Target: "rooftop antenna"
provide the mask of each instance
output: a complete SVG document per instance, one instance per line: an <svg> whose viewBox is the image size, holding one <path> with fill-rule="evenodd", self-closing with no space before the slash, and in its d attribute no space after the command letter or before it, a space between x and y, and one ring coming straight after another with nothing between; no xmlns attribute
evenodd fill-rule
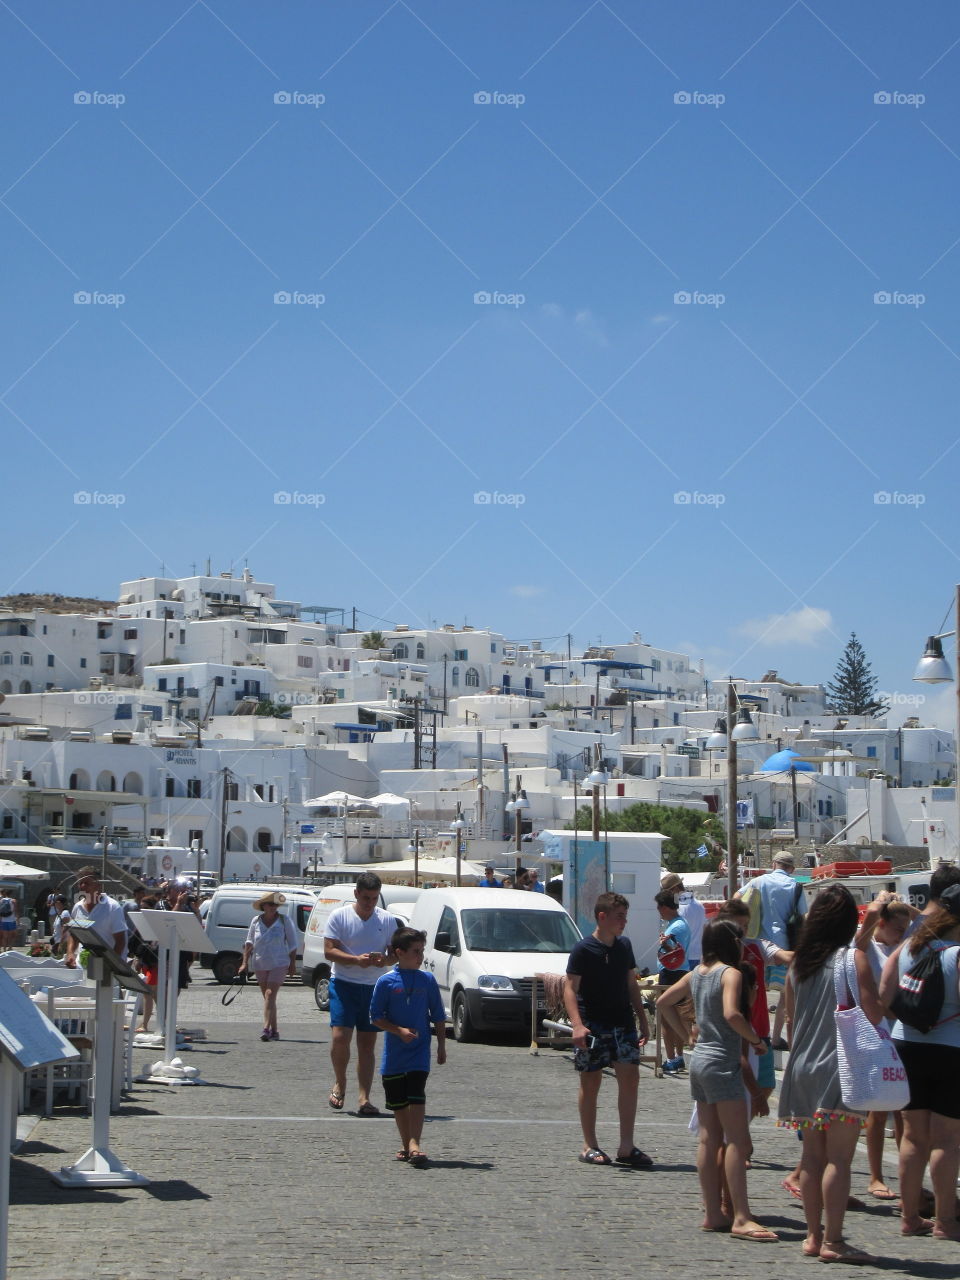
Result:
<svg viewBox="0 0 960 1280"><path fill-rule="evenodd" d="M206 562L206 575L208 578L211 574L211 557L208 556Z"/></svg>

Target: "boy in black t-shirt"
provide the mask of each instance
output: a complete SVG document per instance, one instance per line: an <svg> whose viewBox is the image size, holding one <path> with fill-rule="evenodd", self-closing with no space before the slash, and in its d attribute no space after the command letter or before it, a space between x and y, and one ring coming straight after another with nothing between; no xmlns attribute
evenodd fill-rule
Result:
<svg viewBox="0 0 960 1280"><path fill-rule="evenodd" d="M597 899L594 910L597 926L593 934L575 944L568 961L564 1001L572 1026L575 1053L574 1064L579 1076L579 1112L585 1145L578 1160L591 1165L609 1165L614 1162L599 1146L596 1131L597 1100L604 1067L612 1065L617 1079L620 1136L615 1162L635 1168L649 1168L654 1161L634 1145L634 1127L637 1105L640 1048L649 1036L631 943L622 937L627 921L628 902L623 895L607 891Z"/></svg>

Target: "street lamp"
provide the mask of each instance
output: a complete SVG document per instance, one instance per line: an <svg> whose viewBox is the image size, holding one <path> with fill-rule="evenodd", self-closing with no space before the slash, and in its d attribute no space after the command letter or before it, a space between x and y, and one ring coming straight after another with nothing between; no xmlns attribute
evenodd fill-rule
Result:
<svg viewBox="0 0 960 1280"><path fill-rule="evenodd" d="M592 838L594 842L599 842L600 836L600 790L609 783L609 775L603 767L600 744L596 744L595 751L596 756L594 770L585 778L585 785L592 787Z"/></svg>
<svg viewBox="0 0 960 1280"><path fill-rule="evenodd" d="M954 673L943 654L942 639L950 637L955 638L957 671L960 671L960 584L955 589L954 609L955 617L955 629L928 637L925 650L919 662L913 677L914 681L932 684L946 683L954 680ZM957 759L960 752L960 679L956 683L956 700L954 734L954 783L956 807L956 838L960 843L960 764ZM960 861L960 857L955 855L955 861Z"/></svg>
<svg viewBox="0 0 960 1280"><path fill-rule="evenodd" d="M737 713L736 723L730 736L735 741L758 741L760 736L757 728L752 719L749 709L741 705Z"/></svg>
<svg viewBox="0 0 960 1280"><path fill-rule="evenodd" d="M414 828L413 836L412 840L408 846L406 852L413 855L414 861L414 869L415 887L419 887L419 867L420 835L419 828Z"/></svg>
<svg viewBox="0 0 960 1280"><path fill-rule="evenodd" d="M461 807L461 803L457 801L456 812L456 818L452 825L456 835L456 884L458 888L461 884L461 870L463 850L463 831L467 825L462 816Z"/></svg>
<svg viewBox="0 0 960 1280"><path fill-rule="evenodd" d="M727 720L721 717L715 723L714 730L707 738L705 744L705 749L709 751L725 749L728 745L727 724Z"/></svg>
<svg viewBox="0 0 960 1280"><path fill-rule="evenodd" d="M530 808L530 803L521 785L521 776L517 774L517 789L512 799L512 810L515 822L515 885L518 881L522 868L522 829L523 813Z"/></svg>

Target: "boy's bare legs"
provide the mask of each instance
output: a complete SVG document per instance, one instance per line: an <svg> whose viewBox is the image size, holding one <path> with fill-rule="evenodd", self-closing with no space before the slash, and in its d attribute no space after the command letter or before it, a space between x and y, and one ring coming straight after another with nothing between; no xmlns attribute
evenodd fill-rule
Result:
<svg viewBox="0 0 960 1280"><path fill-rule="evenodd" d="M406 1110L408 1118L408 1126L407 1147L408 1153L411 1157L421 1151L420 1144L425 1118L425 1103L410 1103Z"/></svg>
<svg viewBox="0 0 960 1280"><path fill-rule="evenodd" d="M351 1043L353 1035L353 1027L331 1027L331 1037L330 1056L335 1078L335 1090L341 1099L346 1097L346 1074L351 1052Z"/></svg>
<svg viewBox="0 0 960 1280"><path fill-rule="evenodd" d="M583 1071L579 1073L578 1107L584 1142L584 1153L591 1149L600 1150L596 1130L597 1100L603 1073L600 1069L592 1071ZM634 1097L634 1110L636 1104Z"/></svg>
<svg viewBox="0 0 960 1280"><path fill-rule="evenodd" d="M402 1152L409 1156L410 1142L410 1107L406 1106L394 1110L394 1117L400 1137Z"/></svg>
<svg viewBox="0 0 960 1280"><path fill-rule="evenodd" d="M634 1151L634 1131L638 1099L639 1065L619 1062L613 1064L618 1087L618 1107L620 1134L617 1155L627 1157ZM595 1133L596 1103L595 1097L593 1121ZM597 1072L598 1076L603 1073Z"/></svg>

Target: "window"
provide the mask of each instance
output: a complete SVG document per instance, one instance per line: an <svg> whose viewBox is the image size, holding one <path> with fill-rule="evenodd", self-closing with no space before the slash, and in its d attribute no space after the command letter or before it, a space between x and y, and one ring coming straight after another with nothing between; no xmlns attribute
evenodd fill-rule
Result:
<svg viewBox="0 0 960 1280"><path fill-rule="evenodd" d="M425 647L423 642L418 642L416 646L416 659L421 660L425 658Z"/></svg>
<svg viewBox="0 0 960 1280"><path fill-rule="evenodd" d="M496 642L491 642L490 646L490 650L492 655L496 655L497 651L497 646Z"/></svg>
<svg viewBox="0 0 960 1280"><path fill-rule="evenodd" d="M478 688L480 684L480 678L478 669L471 667L467 669L465 676L465 683L467 687L471 687Z"/></svg>
<svg viewBox="0 0 960 1280"><path fill-rule="evenodd" d="M45 623L42 627L42 634L46 636L48 628L46 624Z"/></svg>
<svg viewBox="0 0 960 1280"><path fill-rule="evenodd" d="M20 665L32 665L33 661L32 657L29 653L25 653L20 655Z"/></svg>
<svg viewBox="0 0 960 1280"><path fill-rule="evenodd" d="M239 801L239 784L236 782L229 782L227 785L227 800L233 802Z"/></svg>
<svg viewBox="0 0 960 1280"><path fill-rule="evenodd" d="M195 840L202 848L203 842L204 834L202 829L193 829L189 831L188 838L188 845L191 846Z"/></svg>
<svg viewBox="0 0 960 1280"><path fill-rule="evenodd" d="M453 657L455 661L466 661L468 658L468 651L465 649L456 649L454 652Z"/></svg>
<svg viewBox="0 0 960 1280"><path fill-rule="evenodd" d="M438 938L441 933L446 933L449 938L449 945L441 949L453 954L459 954L460 949L458 924L456 915L452 908L445 907L440 918L437 931Z"/></svg>
<svg viewBox="0 0 960 1280"><path fill-rule="evenodd" d="M900 758L900 752L899 747L893 747L893 759L898 762Z"/></svg>
<svg viewBox="0 0 960 1280"><path fill-rule="evenodd" d="M187 798L200 798L201 794L201 779L192 778L187 780Z"/></svg>
<svg viewBox="0 0 960 1280"><path fill-rule="evenodd" d="M306 655L298 655L297 661L298 667L305 668L312 668L314 664L314 660L312 656Z"/></svg>
<svg viewBox="0 0 960 1280"><path fill-rule="evenodd" d="M12 665L13 661L13 655L9 652L4 652L0 657L0 664L5 665Z"/></svg>
<svg viewBox="0 0 960 1280"><path fill-rule="evenodd" d="M451 685L455 688L459 687L460 679L460 671L458 666L451 667Z"/></svg>
<svg viewBox="0 0 960 1280"><path fill-rule="evenodd" d="M403 642L393 645L392 651L393 657L399 660L408 658L408 646Z"/></svg>
<svg viewBox="0 0 960 1280"><path fill-rule="evenodd" d="M158 679L157 685L158 691L167 691L167 677L162 677Z"/></svg>
<svg viewBox="0 0 960 1280"><path fill-rule="evenodd" d="M55 663L54 654L47 654L47 667L53 667Z"/></svg>
<svg viewBox="0 0 960 1280"><path fill-rule="evenodd" d="M651 669L655 672L661 671L661 659L654 657L651 660Z"/></svg>
<svg viewBox="0 0 960 1280"><path fill-rule="evenodd" d="M877 750L876 746L867 746L866 751L866 756L869 758L876 758L877 754Z"/></svg>
<svg viewBox="0 0 960 1280"><path fill-rule="evenodd" d="M174 777L167 777L165 781L165 797L174 797L176 794L175 787L176 783Z"/></svg>
<svg viewBox="0 0 960 1280"><path fill-rule="evenodd" d="M87 662L86 658L81 658L79 664L80 668L83 669L87 667Z"/></svg>
<svg viewBox="0 0 960 1280"><path fill-rule="evenodd" d="M138 632L136 628L129 628L124 630L123 635L123 640L137 640Z"/></svg>

